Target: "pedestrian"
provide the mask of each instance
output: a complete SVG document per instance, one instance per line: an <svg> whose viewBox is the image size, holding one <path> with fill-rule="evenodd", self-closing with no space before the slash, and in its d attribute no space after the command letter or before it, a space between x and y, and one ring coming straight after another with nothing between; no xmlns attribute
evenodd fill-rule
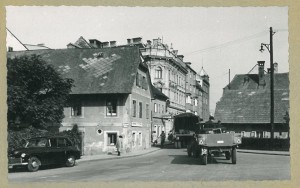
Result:
<svg viewBox="0 0 300 188"><path fill-rule="evenodd" d="M123 145L123 139L122 135L118 135L120 136L117 138L116 146L118 154L118 156L120 156Z"/></svg>
<svg viewBox="0 0 300 188"><path fill-rule="evenodd" d="M161 138L161 146L163 149L164 145L164 144L166 136L164 132L163 130L160 136Z"/></svg>

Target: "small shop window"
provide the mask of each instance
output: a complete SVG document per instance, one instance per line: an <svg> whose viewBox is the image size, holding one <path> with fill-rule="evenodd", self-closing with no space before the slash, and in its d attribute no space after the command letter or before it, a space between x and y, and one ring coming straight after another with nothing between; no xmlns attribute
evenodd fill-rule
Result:
<svg viewBox="0 0 300 188"><path fill-rule="evenodd" d="M71 116L74 117L82 116L82 104L80 103L76 103L72 105L71 108Z"/></svg>
<svg viewBox="0 0 300 188"><path fill-rule="evenodd" d="M117 133L107 133L107 137L108 141L107 139L107 145L116 145L117 139Z"/></svg>

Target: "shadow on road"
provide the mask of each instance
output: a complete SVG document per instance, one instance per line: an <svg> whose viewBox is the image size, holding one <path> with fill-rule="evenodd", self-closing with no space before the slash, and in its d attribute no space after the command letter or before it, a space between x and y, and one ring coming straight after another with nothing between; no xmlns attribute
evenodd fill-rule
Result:
<svg viewBox="0 0 300 188"><path fill-rule="evenodd" d="M172 159L171 164L177 164L194 165L202 165L200 157L189 157L186 155L168 155L169 157L173 157L173 161ZM212 157L208 157L208 164L231 164L231 160L227 160L224 158L219 157L215 157L211 156Z"/></svg>
<svg viewBox="0 0 300 188"><path fill-rule="evenodd" d="M26 166L17 166L12 169L9 169L8 172L11 173L16 173L25 172L32 173L28 171ZM48 165L46 166L41 166L38 171L49 170L49 169L64 168L69 168L61 165Z"/></svg>

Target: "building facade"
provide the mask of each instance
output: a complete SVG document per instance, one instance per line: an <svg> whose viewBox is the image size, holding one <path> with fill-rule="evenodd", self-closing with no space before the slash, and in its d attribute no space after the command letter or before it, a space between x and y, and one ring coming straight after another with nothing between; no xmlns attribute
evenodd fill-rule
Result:
<svg viewBox="0 0 300 188"><path fill-rule="evenodd" d="M239 74L234 77L230 84L223 88L223 95L216 106L215 117L216 120L220 120L225 127L230 131L235 131L245 137L249 137L270 138L270 74L264 72L264 61L258 61L258 74ZM289 73L278 73L278 67L275 63L274 80L274 138L287 138L288 136L289 127L285 119L286 115L289 113Z"/></svg>
<svg viewBox="0 0 300 188"><path fill-rule="evenodd" d="M77 49L44 50L15 52L10 55L29 55L33 54L40 55L43 60L53 66L63 77L73 79L74 83L68 104L64 109L64 117L60 131L71 129L76 123L82 136L82 150L84 155L90 155L114 152L116 148L115 144L119 135L123 135L123 151L128 152L150 148L151 126L151 84L149 72L147 66L143 62L138 47L123 47L96 49Z"/></svg>

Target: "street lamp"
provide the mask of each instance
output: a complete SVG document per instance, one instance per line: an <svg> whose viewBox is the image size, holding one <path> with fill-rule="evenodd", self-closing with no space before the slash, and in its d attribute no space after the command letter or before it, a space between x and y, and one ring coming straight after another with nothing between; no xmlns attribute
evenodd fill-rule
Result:
<svg viewBox="0 0 300 188"><path fill-rule="evenodd" d="M264 51L264 47L269 51L270 55L270 94L271 92L270 99L270 116L271 134L271 143L273 148L274 138L274 72L273 55L273 34L274 36L275 32L274 33L271 26L270 28L270 44L267 44L261 43L261 47L259 51L262 52Z"/></svg>

